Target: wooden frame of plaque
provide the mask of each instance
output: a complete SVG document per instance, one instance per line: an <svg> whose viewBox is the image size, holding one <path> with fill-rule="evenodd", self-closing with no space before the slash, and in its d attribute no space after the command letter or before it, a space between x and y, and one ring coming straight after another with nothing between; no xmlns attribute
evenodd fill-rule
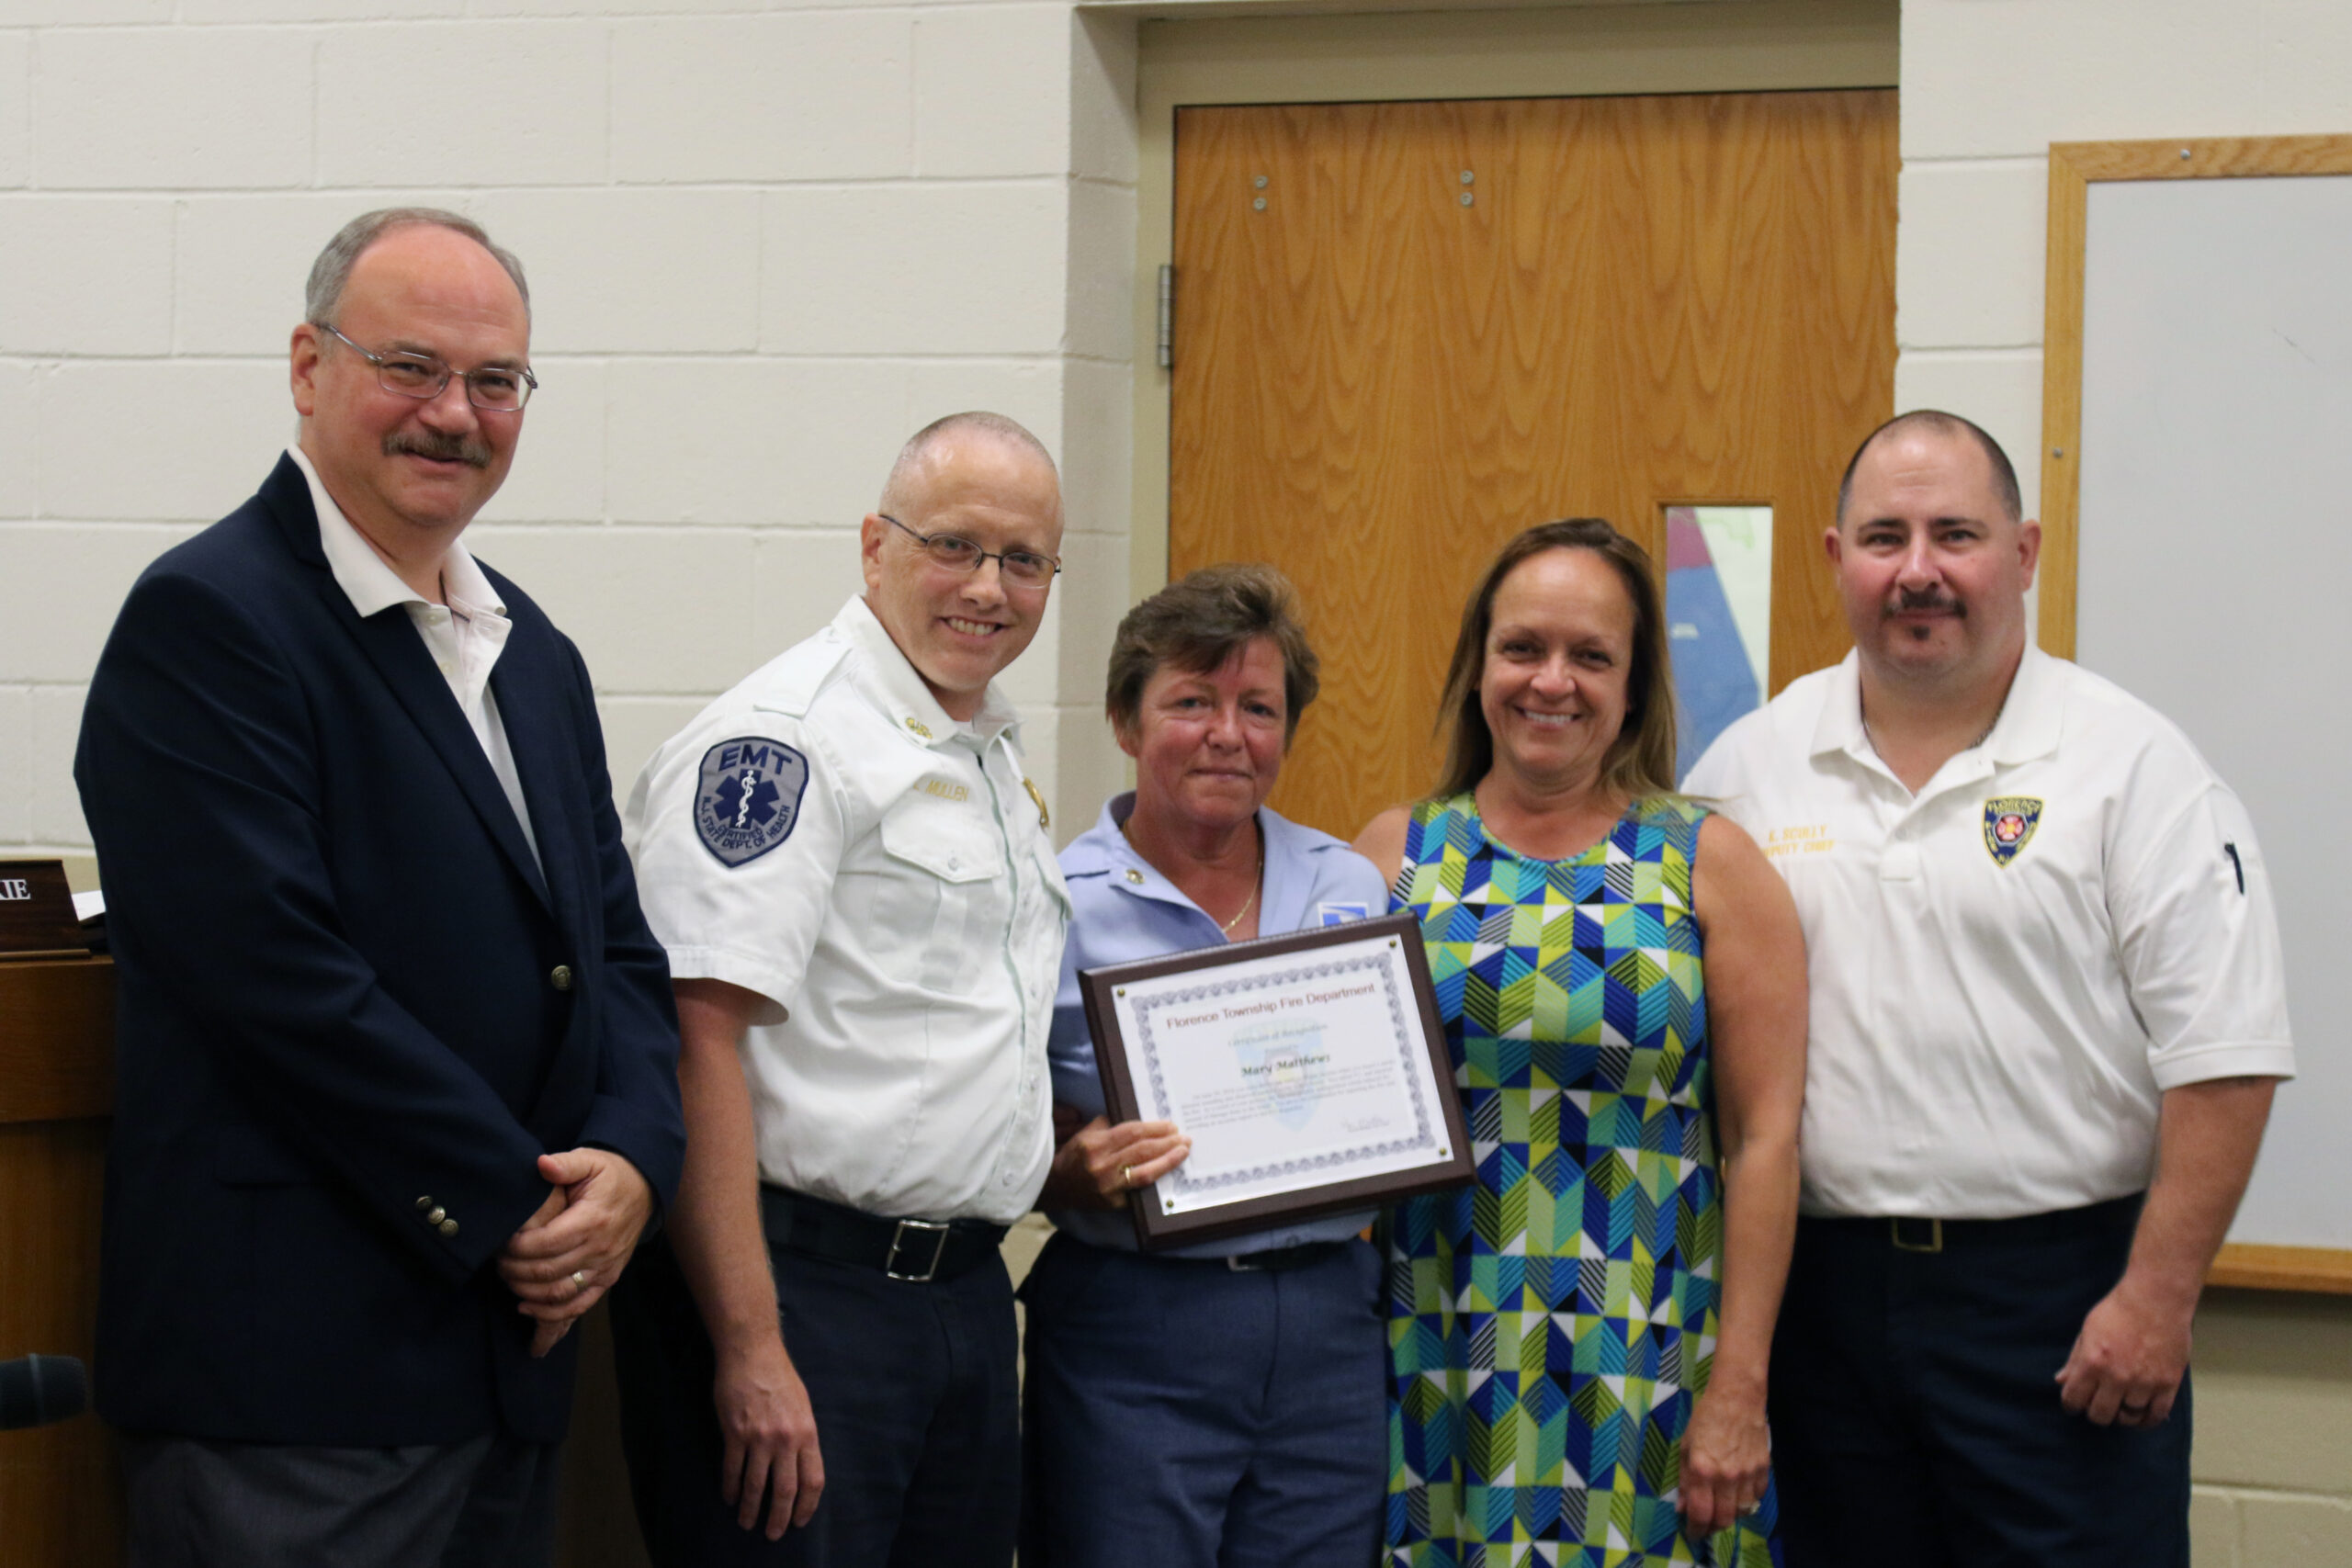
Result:
<svg viewBox="0 0 2352 1568"><path fill-rule="evenodd" d="M1127 987L1172 977L1199 976L1212 988L1216 972L1250 966L1262 976L1257 961L1295 955L1315 961L1323 950L1357 950L1374 963L1401 960L1407 995L1389 995L1385 1011L1393 1023L1424 1157L1369 1175L1326 1179L1315 1172L1325 1165L1344 1168L1356 1150L1300 1159L1297 1179L1278 1191L1179 1208L1153 1183L1128 1195L1139 1245L1147 1250L1230 1236L1290 1220L1362 1210L1426 1192L1464 1185L1476 1178L1476 1162L1419 928L1409 913L1397 914L1079 972L1078 976L1112 1122L1141 1119L1145 1102L1138 1091L1136 1047L1120 1022ZM1146 1073L1152 1073L1149 1041L1145 1041Z"/></svg>

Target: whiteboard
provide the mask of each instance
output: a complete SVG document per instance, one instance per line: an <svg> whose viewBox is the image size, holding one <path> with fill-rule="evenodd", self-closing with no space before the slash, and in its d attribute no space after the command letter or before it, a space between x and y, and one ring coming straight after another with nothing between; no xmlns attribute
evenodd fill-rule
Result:
<svg viewBox="0 0 2352 1568"><path fill-rule="evenodd" d="M2084 256L2075 657L2177 721L2246 804L2270 871L2282 929L2299 1078L2281 1087L2260 1161L2231 1239L2284 1246L2352 1247L2352 1057L2342 1037L2352 1014L2352 176L2100 181L2089 185Z"/></svg>

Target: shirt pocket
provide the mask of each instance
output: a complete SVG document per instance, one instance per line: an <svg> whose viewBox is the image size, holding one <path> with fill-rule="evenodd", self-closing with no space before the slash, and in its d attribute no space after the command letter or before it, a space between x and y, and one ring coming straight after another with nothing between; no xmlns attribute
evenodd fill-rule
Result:
<svg viewBox="0 0 2352 1568"><path fill-rule="evenodd" d="M891 926L921 947L921 960L913 979L922 988L936 992L969 988L977 967L1001 953L1011 915L1001 841L993 823L962 805L916 795L899 802L882 818L879 834L893 887L885 897L896 918Z"/></svg>
<svg viewBox="0 0 2352 1568"><path fill-rule="evenodd" d="M2036 795L2031 782L1968 803L1964 820L1954 829L1968 837L1969 848L1960 855L1971 876L1965 897L1956 898L1958 940L1970 951L2021 950L2030 953L2075 953L2075 972L2087 976L2111 963L2113 930L2107 901L2106 838L2098 803ZM2032 814L2014 813L2004 837L1996 801L2030 801Z"/></svg>

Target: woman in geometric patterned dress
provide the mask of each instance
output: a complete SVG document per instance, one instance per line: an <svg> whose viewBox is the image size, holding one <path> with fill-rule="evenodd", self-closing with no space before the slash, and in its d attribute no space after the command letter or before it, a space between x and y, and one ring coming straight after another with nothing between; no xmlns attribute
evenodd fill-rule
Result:
<svg viewBox="0 0 2352 1568"><path fill-rule="evenodd" d="M1792 901L1766 858L1736 825L1673 794L1675 719L1659 600L1645 554L1603 522L1544 524L1507 545L1465 611L1445 697L1453 731L1446 778L1431 799L1376 818L1357 843L1421 923L1479 1168L1473 1187L1401 1204L1391 1240L1389 1561L1394 1568L1778 1563L1764 1402L1770 1342L1793 1232L1806 1010L1804 948Z"/></svg>

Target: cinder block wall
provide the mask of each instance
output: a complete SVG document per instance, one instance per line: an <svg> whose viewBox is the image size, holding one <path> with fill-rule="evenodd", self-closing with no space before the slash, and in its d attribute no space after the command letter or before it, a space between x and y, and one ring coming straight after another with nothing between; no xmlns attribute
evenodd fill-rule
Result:
<svg viewBox="0 0 2352 1568"><path fill-rule="evenodd" d="M1969 413L1991 429L2016 458L2029 504L2039 494L2047 145L2054 141L2352 131L2352 6L2334 0L1904 0L1902 32L1897 407L1942 406ZM2197 1325L2196 1568L2352 1568L2352 1300L2209 1292ZM2308 1053L2336 1049L2331 1039L2300 1041Z"/></svg>
<svg viewBox="0 0 2352 1568"><path fill-rule="evenodd" d="M535 361L542 378L512 477L469 541L533 593L580 642L600 691L616 789L701 702L829 617L857 583L854 531L902 437L935 414L993 406L1027 422L1062 458L1070 510L1064 577L1044 631L1009 680L1026 714L1034 769L1064 829L1086 821L1119 768L1094 711L1110 628L1125 604L1129 298L1135 226L1131 48L1056 2L763 6L754 0L0 0L0 854L86 847L69 764L85 682L123 592L146 560L249 495L294 430L283 363L310 258L345 219L370 207L419 200L467 210L526 259L535 289Z"/></svg>
<svg viewBox="0 0 2352 1568"><path fill-rule="evenodd" d="M2039 492L2047 145L2055 141L2352 132L2352 6L2331 0L1903 0L1897 407L1942 406L1973 412L2012 453L2029 504Z"/></svg>

